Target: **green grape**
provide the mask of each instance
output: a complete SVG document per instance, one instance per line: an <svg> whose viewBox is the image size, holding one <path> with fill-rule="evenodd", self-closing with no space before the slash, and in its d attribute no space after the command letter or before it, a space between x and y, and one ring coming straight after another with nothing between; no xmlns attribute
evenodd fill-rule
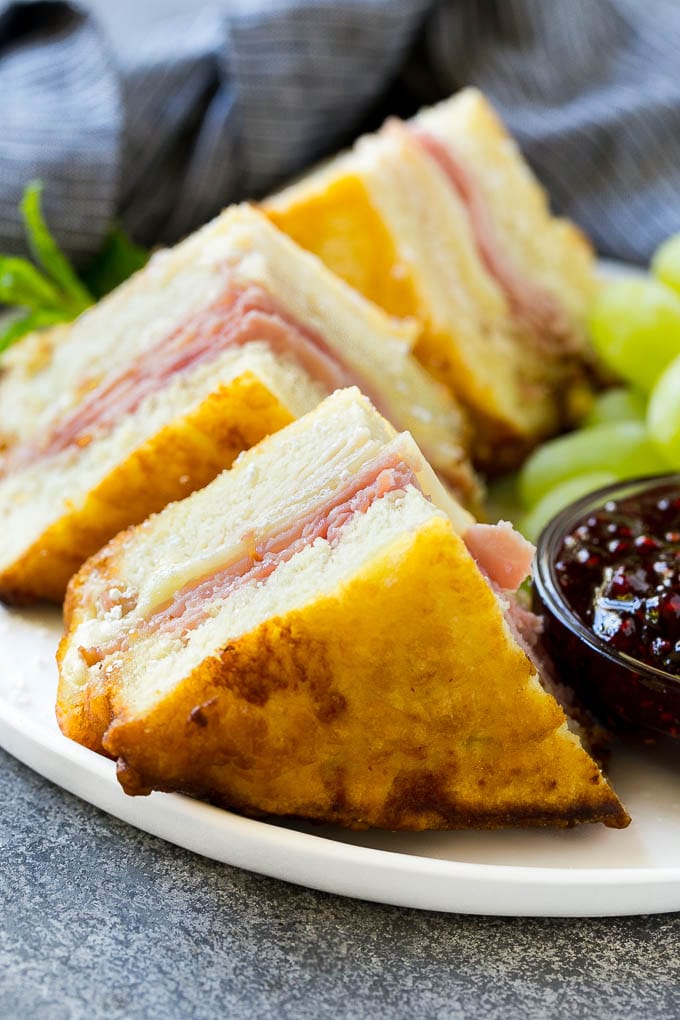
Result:
<svg viewBox="0 0 680 1020"><path fill-rule="evenodd" d="M579 475L566 480L549 491L521 521L519 527L520 531L530 540L535 542L546 525L556 514L569 504L590 492L617 481L615 474L604 471Z"/></svg>
<svg viewBox="0 0 680 1020"><path fill-rule="evenodd" d="M650 398L647 423L650 436L670 466L680 471L680 356L673 361L660 378Z"/></svg>
<svg viewBox="0 0 680 1020"><path fill-rule="evenodd" d="M606 423L625 421L635 421L644 422L646 418L646 405L644 397L637 391L623 387L617 387L604 392L597 397L582 423L582 427L589 427Z"/></svg>
<svg viewBox="0 0 680 1020"><path fill-rule="evenodd" d="M662 243L653 256L651 267L654 276L663 283L677 291L680 291L680 234L675 234Z"/></svg>
<svg viewBox="0 0 680 1020"><path fill-rule="evenodd" d="M525 463L520 473L519 489L522 502L526 509L530 509L555 486L570 478L592 472L608 472L618 479L658 473L668 471L668 464L649 437L644 424L637 422L619 422L594 426L552 440L537 448Z"/></svg>
<svg viewBox="0 0 680 1020"><path fill-rule="evenodd" d="M592 308L589 323L594 348L606 366L623 379L646 392L651 391L656 380L670 361L680 353L680 295L654 279L631 278L613 282L603 287Z"/></svg>

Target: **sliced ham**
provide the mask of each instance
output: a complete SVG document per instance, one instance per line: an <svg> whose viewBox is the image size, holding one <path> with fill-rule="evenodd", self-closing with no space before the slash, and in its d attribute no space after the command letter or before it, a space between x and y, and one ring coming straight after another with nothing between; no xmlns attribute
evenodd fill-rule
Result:
<svg viewBox="0 0 680 1020"><path fill-rule="evenodd" d="M379 457L366 466L362 472L327 501L278 532L256 543L249 554L201 579L190 583L178 591L167 605L157 609L145 624L150 631L173 629L180 625L182 634L194 629L204 621L213 602L228 597L235 590L247 584L266 580L280 564L287 562L318 539L323 539L333 545L339 540L342 530L357 514L365 513L374 502L391 492L402 491L409 485L418 485L413 469L402 461Z"/></svg>
<svg viewBox="0 0 680 1020"><path fill-rule="evenodd" d="M465 164L448 143L444 145L436 136L417 126L410 124L408 128L401 126L437 164L443 172L466 208L478 253L488 272L502 289L513 314L531 328L543 345L568 340L570 333L569 325L556 299L546 290L524 277L514 264L499 239L485 198Z"/></svg>
<svg viewBox="0 0 680 1020"><path fill-rule="evenodd" d="M204 576L189 582L173 594L168 602L156 608L143 624L145 633L166 632L188 633L201 625L209 615L211 606L246 585L265 581L276 569L319 539L335 544L339 541L343 530L356 515L366 513L374 502L389 493L403 491L410 485L420 489L413 467L389 453L375 458L350 482L322 504L265 538L260 539L255 535L243 535L243 543L252 547L247 553ZM508 590L519 585L524 578L530 565L533 548L508 525L473 525L464 536L467 548L494 589ZM525 570L519 566L517 559L518 551L524 553ZM105 649L104 655L121 649L121 645Z"/></svg>
<svg viewBox="0 0 680 1020"><path fill-rule="evenodd" d="M506 522L500 522L495 525L475 523L465 532L464 539L466 546L480 568L494 585L504 591L515 591L530 574L535 548Z"/></svg>
<svg viewBox="0 0 680 1020"><path fill-rule="evenodd" d="M419 487L413 468L391 454L373 459L348 485L341 488L327 501L268 537L260 540L254 535L244 535L243 542L253 546L250 551L207 575L190 582L178 590L166 604L157 607L137 628L138 633L150 634L160 632L186 634L200 626L209 615L211 606L245 585L265 581L281 563L287 562L317 539L324 539L332 545L337 543L345 526L358 514L365 513L374 502L391 492L402 491L409 485ZM110 655L124 652L128 641L124 637L110 644L78 649L88 666L95 665ZM102 603L110 610L121 604L121 594L117 590L112 594L104 594ZM124 615L135 608L136 600L127 593L122 593L129 600L118 616Z"/></svg>
<svg viewBox="0 0 680 1020"><path fill-rule="evenodd" d="M212 571L187 583L177 590L167 602L156 607L143 621L135 623L136 633L146 635L162 632L183 636L198 628L210 615L212 606L246 585L266 581L277 568L320 539L334 545L340 540L343 530L357 515L366 513L373 503L390 493L405 491L410 485L422 492L413 466L401 459L397 451L388 449L365 465L353 479L306 513L265 537L249 532L242 536L241 545L246 551ZM516 588L528 573L534 549L507 524L496 525L472 524L463 537L468 549L493 589L505 591ZM116 590L103 595L102 605L119 618L134 610L137 604L135 593ZM89 667L110 655L124 651L127 645L125 636L110 645L79 649Z"/></svg>
<svg viewBox="0 0 680 1020"><path fill-rule="evenodd" d="M385 402L326 343L318 332L300 323L284 309L261 287L251 284L242 287L232 283L211 305L196 312L152 347L142 353L120 374L104 380L69 416L62 420L42 442L21 447L13 453L10 466L15 469L60 452L71 446L86 446L94 432L101 435L109 431L127 414L133 413L145 398L163 388L175 376L214 358L229 347L241 347L253 341L264 341L276 355L291 357L329 393L338 388L357 384L380 411L385 412Z"/></svg>

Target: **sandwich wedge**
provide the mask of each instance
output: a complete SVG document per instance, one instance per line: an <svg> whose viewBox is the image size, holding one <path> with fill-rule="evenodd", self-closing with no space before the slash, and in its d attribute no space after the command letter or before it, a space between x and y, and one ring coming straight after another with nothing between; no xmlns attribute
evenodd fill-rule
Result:
<svg viewBox="0 0 680 1020"><path fill-rule="evenodd" d="M474 424L474 456L490 472L514 466L533 444L571 421L583 408L591 371L585 323L595 284L591 246L574 224L551 216L545 194L482 93L468 88L451 99L422 112L407 124L391 119L378 134L365 137L352 149L264 203L271 220L372 300L393 314L416 317L422 326L415 352L420 359L468 408Z"/></svg>
<svg viewBox="0 0 680 1020"><path fill-rule="evenodd" d="M71 325L27 338L2 360L0 379L0 598L14 602L41 597L61 601L69 577L90 554L121 529L209 482L244 449L308 411L334 389L358 383L397 425L412 429L437 468L465 499L474 500L478 489L463 449L464 421L455 404L410 355L415 326L391 320L273 227L263 215L246 206L229 210L174 249L156 254L148 267Z"/></svg>
<svg viewBox="0 0 680 1020"><path fill-rule="evenodd" d="M313 411L246 452L209 486L118 536L84 565L69 585L65 608L65 634L59 649L58 721L65 735L118 761L118 779L130 795L157 789L184 791L251 815L297 816L351 826L408 829L557 825L596 820L618 828L629 822L624 809L520 645L520 629L510 610L512 589L527 570L527 545L508 527L480 525L443 489L408 433L398 434L355 389L337 392Z"/></svg>

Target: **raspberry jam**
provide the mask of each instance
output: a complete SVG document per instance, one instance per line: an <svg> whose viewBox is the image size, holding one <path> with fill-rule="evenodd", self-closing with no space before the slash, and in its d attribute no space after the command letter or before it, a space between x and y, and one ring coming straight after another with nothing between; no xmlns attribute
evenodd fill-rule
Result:
<svg viewBox="0 0 680 1020"><path fill-rule="evenodd" d="M599 638L620 652L656 668L680 676L680 488L679 484L663 484L638 495L608 500L604 506L589 513L562 540L554 567L555 576L566 601Z"/></svg>
<svg viewBox="0 0 680 1020"><path fill-rule="evenodd" d="M535 568L533 598L535 611L544 618L544 642L562 679L609 727L640 732L644 737L660 731L680 737L680 474L620 483L590 494L559 513L540 536Z"/></svg>

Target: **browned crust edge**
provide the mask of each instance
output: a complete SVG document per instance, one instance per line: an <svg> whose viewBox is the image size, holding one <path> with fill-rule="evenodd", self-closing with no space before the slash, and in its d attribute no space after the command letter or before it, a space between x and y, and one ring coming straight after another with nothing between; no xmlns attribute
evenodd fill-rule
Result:
<svg viewBox="0 0 680 1020"><path fill-rule="evenodd" d="M27 604L42 599L58 603L62 601L69 580L85 560L99 549L115 534L207 484L223 470L230 467L237 455L292 421L294 414L249 370L211 393L195 410L166 426L135 450L92 490L79 505L69 504L65 513L13 564L0 573L0 600L15 605Z"/></svg>

